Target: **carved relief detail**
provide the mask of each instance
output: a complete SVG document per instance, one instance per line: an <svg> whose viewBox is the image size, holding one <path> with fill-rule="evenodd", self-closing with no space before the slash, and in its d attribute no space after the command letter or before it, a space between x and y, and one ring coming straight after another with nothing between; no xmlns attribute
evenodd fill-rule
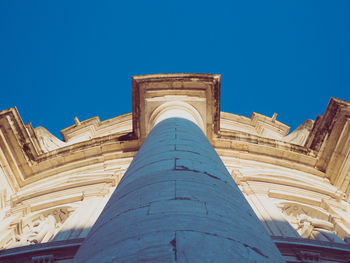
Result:
<svg viewBox="0 0 350 263"><path fill-rule="evenodd" d="M341 239L336 235L335 230L334 224L330 222L332 217L326 212L322 212L321 210L296 203L283 203L279 205L282 212L290 223L297 231L301 237L311 239L334 242L341 242Z"/></svg>
<svg viewBox="0 0 350 263"><path fill-rule="evenodd" d="M41 148L44 152L47 152L58 149L58 148L66 146L66 143L62 141L57 138L44 128L42 127L38 127L34 129L34 130Z"/></svg>
<svg viewBox="0 0 350 263"><path fill-rule="evenodd" d="M2 249L7 248L15 246L23 246L27 245L47 242L51 240L59 230L63 224L67 219L73 210L71 207L60 207L58 208L52 209L36 214L35 215L31 214L18 221L13 222L10 226L12 230L12 234L6 238L8 240L2 240Z"/></svg>

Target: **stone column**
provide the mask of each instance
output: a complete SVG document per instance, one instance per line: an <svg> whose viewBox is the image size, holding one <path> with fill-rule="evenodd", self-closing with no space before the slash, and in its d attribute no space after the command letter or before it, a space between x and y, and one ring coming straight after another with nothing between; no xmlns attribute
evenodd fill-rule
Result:
<svg viewBox="0 0 350 263"><path fill-rule="evenodd" d="M105 262L200 262L285 262L262 224L256 216L215 151L201 130L190 121L179 118L171 118L158 123L149 134L108 203L75 256L74 262L88 263Z"/></svg>

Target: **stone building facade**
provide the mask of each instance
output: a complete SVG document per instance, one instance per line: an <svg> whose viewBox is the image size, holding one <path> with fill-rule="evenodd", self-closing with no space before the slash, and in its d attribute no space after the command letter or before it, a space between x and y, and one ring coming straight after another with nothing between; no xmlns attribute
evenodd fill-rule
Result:
<svg viewBox="0 0 350 263"><path fill-rule="evenodd" d="M250 118L220 111L220 75L202 74L157 74L132 77L133 112L100 122L98 117L80 121L75 117L75 124L61 131L63 142L42 127L33 128L30 124L24 124L15 108L0 111L0 262L60 262L235 262L268 262L350 262L350 103L332 97L323 115L319 115L315 121L307 120L291 133L289 127L277 120L277 115L270 117L253 112ZM90 252L96 257L90 261L83 258ZM119 215L128 213L129 217L119 220ZM171 189L169 182L175 183L175 194ZM163 224L166 228L158 229Z"/></svg>

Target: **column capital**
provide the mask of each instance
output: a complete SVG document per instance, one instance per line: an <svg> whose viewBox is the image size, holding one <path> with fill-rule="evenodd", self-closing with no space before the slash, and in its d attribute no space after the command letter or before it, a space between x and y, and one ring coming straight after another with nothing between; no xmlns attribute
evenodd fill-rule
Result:
<svg viewBox="0 0 350 263"><path fill-rule="evenodd" d="M138 138L144 139L153 127L159 122L167 118L174 117L181 117L190 120L198 125L210 140L218 133L220 122L220 87L221 75L212 74L177 73L179 74L153 74L136 76L132 77L132 103L133 125L133 133Z"/></svg>

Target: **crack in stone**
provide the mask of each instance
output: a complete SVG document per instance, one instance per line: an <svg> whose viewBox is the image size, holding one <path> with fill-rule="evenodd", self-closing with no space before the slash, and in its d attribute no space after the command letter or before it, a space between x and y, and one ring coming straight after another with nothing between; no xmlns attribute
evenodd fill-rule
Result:
<svg viewBox="0 0 350 263"><path fill-rule="evenodd" d="M176 165L176 159L177 159L179 158L175 158L175 168L174 170L193 171L192 172L205 174L206 175L214 179L222 181L225 183L226 183L228 182L224 181L218 177L208 173L208 172L196 170L197 169L191 169L183 165Z"/></svg>
<svg viewBox="0 0 350 263"><path fill-rule="evenodd" d="M175 158L174 163L174 170L178 170L176 169L177 167L177 162L178 158Z"/></svg>
<svg viewBox="0 0 350 263"><path fill-rule="evenodd" d="M206 172L202 172L208 176L217 180L221 180L222 181L219 177L212 175ZM225 181L225 183L226 183L226 182Z"/></svg>
<svg viewBox="0 0 350 263"><path fill-rule="evenodd" d="M171 200L193 200L191 198L185 197L175 197L175 198Z"/></svg>
<svg viewBox="0 0 350 263"><path fill-rule="evenodd" d="M261 252L258 248L254 247L252 247L244 243L243 244L244 246L252 250L262 256L266 258L270 258L269 257Z"/></svg>
<svg viewBox="0 0 350 263"><path fill-rule="evenodd" d="M177 254L176 239L176 233L175 231L175 236L173 240L170 241L170 245L172 245L174 253L175 263L177 260Z"/></svg>

